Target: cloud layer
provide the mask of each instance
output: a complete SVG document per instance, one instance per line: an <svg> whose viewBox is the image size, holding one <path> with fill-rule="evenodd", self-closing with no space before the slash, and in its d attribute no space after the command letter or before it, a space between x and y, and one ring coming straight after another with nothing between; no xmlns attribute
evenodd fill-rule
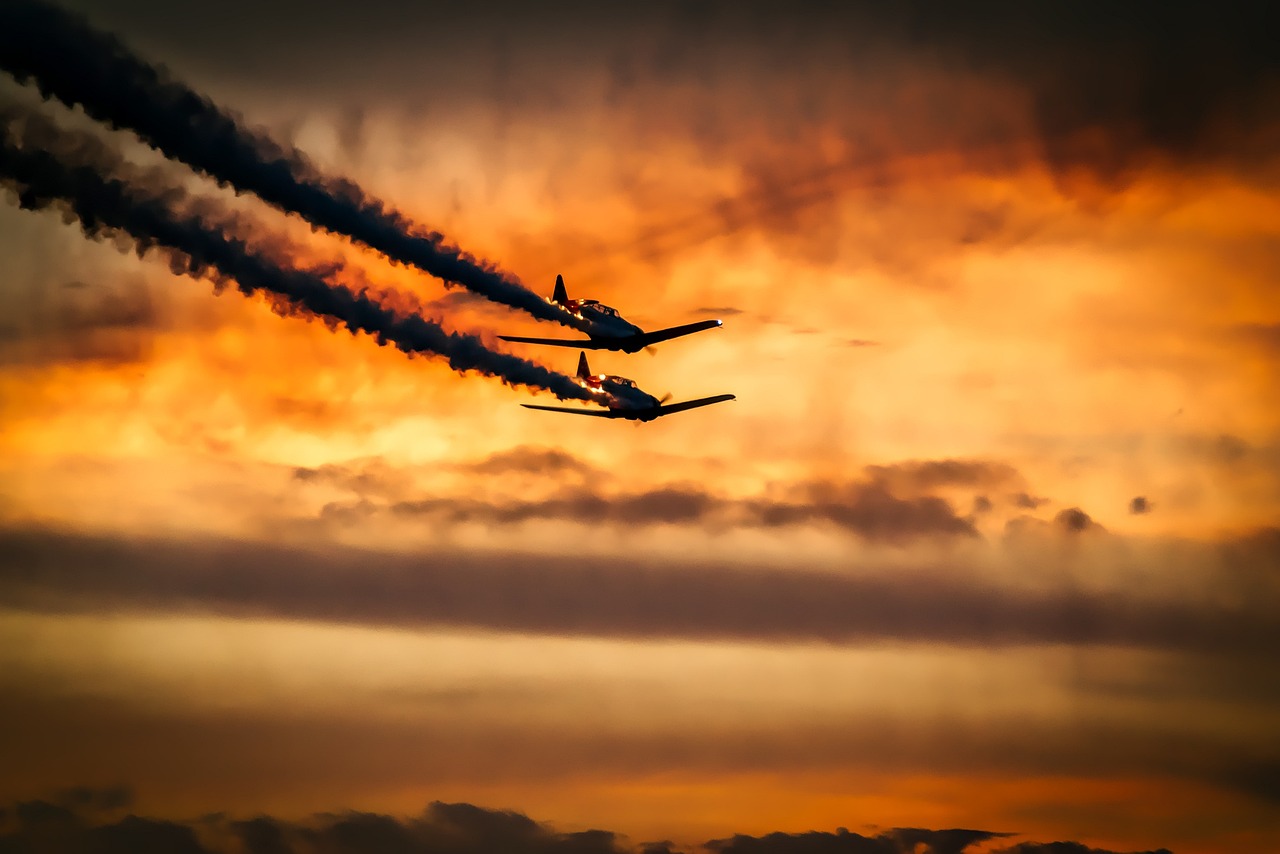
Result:
<svg viewBox="0 0 1280 854"><path fill-rule="evenodd" d="M203 612L405 627L454 626L520 632L641 638L736 639L799 642L855 643L882 640L994 645L1023 644L1117 645L1210 652L1252 652L1280 642L1280 630L1268 608L1277 579L1258 578L1280 535L1273 530L1230 545L1226 551L1242 563L1217 571L1217 549L1208 566L1224 586L1213 603L1073 588L1020 589L986 579L960 564L849 574L708 564L674 565L641 559L440 552L416 557L331 546L319 551L278 545L220 540L165 541L11 529L0 532L0 583L11 605L44 610L194 608ZM1079 533L1076 516L1065 510L1069 532Z"/></svg>
<svg viewBox="0 0 1280 854"><path fill-rule="evenodd" d="M896 828L865 835L840 828L837 832L775 833L762 836L736 835L689 848L666 842L635 843L606 829L563 833L516 812L491 810L465 803L432 802L420 816L410 818L356 811L315 816L308 822L293 822L264 815L241 821L217 814L190 823L130 815L113 819L113 810L84 809L89 803L60 801L23 801L0 813L0 851L55 850L69 854L230 854L493 854L758 854L967 854L977 845L1014 835L983 830ZM1116 854L1075 843L1022 843L993 849L1004 854ZM1140 854L1170 854L1164 849Z"/></svg>

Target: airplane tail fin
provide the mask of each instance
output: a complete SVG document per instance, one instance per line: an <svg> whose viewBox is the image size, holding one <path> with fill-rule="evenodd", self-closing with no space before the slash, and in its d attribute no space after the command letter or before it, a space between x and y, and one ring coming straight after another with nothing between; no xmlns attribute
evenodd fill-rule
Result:
<svg viewBox="0 0 1280 854"><path fill-rule="evenodd" d="M592 375L589 368L585 351L581 351L577 371L577 377L581 379L585 379Z"/></svg>
<svg viewBox="0 0 1280 854"><path fill-rule="evenodd" d="M564 305L568 303L567 291L564 284L562 276L557 274L552 300L557 304Z"/></svg>

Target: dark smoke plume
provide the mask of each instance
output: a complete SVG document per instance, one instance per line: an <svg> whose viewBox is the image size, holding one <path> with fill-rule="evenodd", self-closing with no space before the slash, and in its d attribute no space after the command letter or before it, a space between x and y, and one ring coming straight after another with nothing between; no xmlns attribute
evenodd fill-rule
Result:
<svg viewBox="0 0 1280 854"><path fill-rule="evenodd" d="M21 134L14 115L0 115L0 181L15 192L21 207L31 209L60 207L76 218L87 236L128 235L140 255L150 250L164 251L174 272L233 283L245 294L263 292L285 301L288 309L340 322L353 333L364 332L374 336L379 344L391 344L406 353L430 353L445 356L453 369L491 375L510 385L523 385L551 392L562 399L587 399L586 393L571 378L515 356L490 350L475 336L444 330L439 324L415 314L401 315L364 293L355 292L326 280L326 271L285 266L255 250L225 224L182 204L186 195L179 190L150 191L123 177L106 177L98 171L114 159L117 176L124 167L104 146L85 134L68 134L62 147L76 152L68 164L48 148L59 148L48 124L37 116L25 116Z"/></svg>
<svg viewBox="0 0 1280 854"><path fill-rule="evenodd" d="M114 128L131 130L150 146L223 184L255 195L274 207L299 215L315 226L347 237L399 262L541 319L554 321L586 331L586 323L541 298L492 264L468 255L381 201L370 197L349 180L325 176L298 150L284 148L260 132L245 128L234 116L136 56L113 36L95 30L79 17L37 0L6 0L0 4L0 66L21 83L34 82L44 96L84 110L89 116Z"/></svg>

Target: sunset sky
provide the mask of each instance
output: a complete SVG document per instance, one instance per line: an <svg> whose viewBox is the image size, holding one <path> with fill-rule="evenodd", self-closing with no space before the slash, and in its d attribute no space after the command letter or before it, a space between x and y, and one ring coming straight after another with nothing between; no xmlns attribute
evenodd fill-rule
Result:
<svg viewBox="0 0 1280 854"><path fill-rule="evenodd" d="M660 4L442 7L398 2L60 0L195 90L545 296L561 272L571 297L600 299L648 330L719 316L725 327L658 345L654 354L592 353L591 366L679 400L731 392L738 400L641 425L523 410L555 399L416 357L188 277L116 240L90 240L59 211L23 211L5 189L0 215L0 805L0 845L39 832L35 801L108 825L131 813L194 831L207 851L278 852L237 822L260 816L303 853L305 833L355 811L418 830L463 821L435 801L527 814L564 852L789 852L812 830L839 852L839 829L927 852L1048 851L1030 843L1079 841L1088 851L1280 851L1280 47L1280 9L1268 3ZM0 100L95 133L130 159L253 223L256 238L303 264L344 262L344 276L502 349L570 374L576 351L503 343L496 335L575 335L444 284L200 176L1 75ZM973 828L972 842L915 841L892 828Z"/></svg>

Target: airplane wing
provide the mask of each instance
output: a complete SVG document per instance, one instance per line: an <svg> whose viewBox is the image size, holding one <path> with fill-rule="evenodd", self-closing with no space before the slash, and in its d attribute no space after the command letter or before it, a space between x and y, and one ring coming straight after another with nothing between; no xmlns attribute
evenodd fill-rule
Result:
<svg viewBox="0 0 1280 854"><path fill-rule="evenodd" d="M659 417L713 404L737 399L734 394L722 394L715 396L672 404L659 406L658 413Z"/></svg>
<svg viewBox="0 0 1280 854"><path fill-rule="evenodd" d="M609 339L601 340L582 340L560 339L508 336L501 335L497 336L502 340L510 342L579 348L580 349L609 349L610 345Z"/></svg>
<svg viewBox="0 0 1280 854"><path fill-rule="evenodd" d="M585 340L539 338L499 335L499 339L510 342L569 347L597 350L622 350L635 351L660 342L721 326L722 320L706 320L693 323L635 335L619 337L602 337Z"/></svg>
<svg viewBox="0 0 1280 854"><path fill-rule="evenodd" d="M624 339L628 344L638 347L644 347L664 341L721 326L723 321L718 320L706 320L644 333Z"/></svg>
<svg viewBox="0 0 1280 854"><path fill-rule="evenodd" d="M524 407L538 410L567 413L607 418L618 418L623 416L619 414L619 410L597 410L565 407L561 407L527 404L519 404Z"/></svg>

